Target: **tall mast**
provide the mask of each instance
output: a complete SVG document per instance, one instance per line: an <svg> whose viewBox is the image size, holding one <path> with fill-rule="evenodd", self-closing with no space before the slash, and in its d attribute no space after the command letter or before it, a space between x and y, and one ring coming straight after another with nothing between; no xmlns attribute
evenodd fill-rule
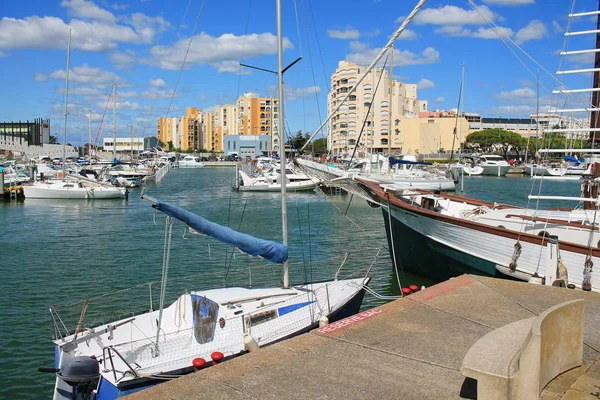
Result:
<svg viewBox="0 0 600 400"><path fill-rule="evenodd" d="M130 134L131 138L130 149L131 153L130 158L131 156L131 160L133 163L133 139L134 141L133 132L133 125L130 125Z"/></svg>
<svg viewBox="0 0 600 400"><path fill-rule="evenodd" d="M70 28L69 32L69 36L67 53L66 70L65 96L65 104L64 127L63 155L63 180L65 179L66 165L66 153L67 133L68 111L68 101L69 85L70 63L71 39L72 30Z"/></svg>
<svg viewBox="0 0 600 400"><path fill-rule="evenodd" d="M88 164L91 165L91 134L92 130L91 126L92 114L92 109L89 109L88 122Z"/></svg>
<svg viewBox="0 0 600 400"><path fill-rule="evenodd" d="M392 123L393 103L393 62L394 46L392 42L390 50L389 85L389 102L388 125L388 157L391 156L391 151L392 133L393 127Z"/></svg>
<svg viewBox="0 0 600 400"><path fill-rule="evenodd" d="M116 85L117 84L113 83L113 159L117 158L116 157L116 144L117 126L116 105L117 105L116 98Z"/></svg>
<svg viewBox="0 0 600 400"><path fill-rule="evenodd" d="M597 110L590 112L590 138L593 149L595 146L596 138L595 133L596 133L595 129L600 127L599 118L600 116ZM593 77L593 88L595 89L600 87L600 52L595 52L595 57ZM592 108L600 108L600 92L596 91L592 91ZM596 50L600 48L600 12L597 17ZM600 11L600 0L598 2L598 11Z"/></svg>
<svg viewBox="0 0 600 400"><path fill-rule="evenodd" d="M281 199L282 227L282 240L284 245L288 247L287 216L286 189L286 161L285 140L284 117L284 98L283 75L283 46L282 19L281 0L276 0L277 28L277 40L278 68L277 72L278 78L278 131L280 138L280 144L281 150L280 159ZM283 265L283 288L289 288L289 278L288 263L286 260Z"/></svg>

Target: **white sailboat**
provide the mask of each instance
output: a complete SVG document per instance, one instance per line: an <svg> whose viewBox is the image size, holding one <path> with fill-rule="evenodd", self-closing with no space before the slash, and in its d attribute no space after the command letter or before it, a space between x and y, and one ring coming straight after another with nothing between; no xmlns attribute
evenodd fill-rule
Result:
<svg viewBox="0 0 600 400"><path fill-rule="evenodd" d="M55 308L51 308L55 329L56 367L45 370L57 372L54 400L64 400L73 398L98 399L115 398L239 355L306 331L325 323L358 312L368 280L368 267L364 275L338 279L343 263L338 268L332 280L291 285L288 271L286 181L285 157L281 158L281 206L283 243L262 240L216 224L188 211L141 194L142 198L167 215L165 245L165 256L159 309L136 313L95 326L87 326L85 317L92 300L81 303L83 308L75 331L69 331ZM182 221L195 231L203 233L254 256L260 256L272 262L282 264L283 285L267 287L229 287L184 293L171 305L164 304L172 218ZM277 0L277 13L279 98L279 126L284 127L283 84L282 80L283 52L280 0Z"/></svg>
<svg viewBox="0 0 600 400"><path fill-rule="evenodd" d="M592 267L600 261L600 198L599 193L600 163L594 163L587 173L581 176L581 191L579 196L565 196L538 194L528 196L535 208L523 208L438 193L410 190L390 191L378 184L357 178L369 201L381 205L389 241L394 245L392 256L394 261L413 271L440 279L446 279L465 273L499 276L556 286L564 286L600 292L600 272ZM589 133L593 143L598 141L593 137L600 131L597 114L600 109L600 63L597 59L593 69L558 71L558 75L594 72L593 87L573 90L562 86L553 94L593 93L592 104L586 98L584 108L552 110L558 115L576 112L588 112L591 127L574 130ZM547 200L557 200L577 206L568 208L539 209L537 204ZM570 14L569 18L579 18L594 15L600 20L600 10L591 12ZM599 52L597 48L588 50L562 51L562 56ZM568 32L564 35L597 34L595 30L576 32ZM551 129L555 132L573 132L566 129ZM589 149L585 151L599 153L598 149ZM567 148L556 152L572 151Z"/></svg>
<svg viewBox="0 0 600 400"><path fill-rule="evenodd" d="M63 171L59 180L36 181L30 185L23 186L23 192L26 199L105 199L124 198L127 190L110 185L80 179L77 175L66 175L66 155L68 108L69 78L70 60L71 38L71 31L69 31L69 37L67 53L65 95L64 137L63 148Z"/></svg>

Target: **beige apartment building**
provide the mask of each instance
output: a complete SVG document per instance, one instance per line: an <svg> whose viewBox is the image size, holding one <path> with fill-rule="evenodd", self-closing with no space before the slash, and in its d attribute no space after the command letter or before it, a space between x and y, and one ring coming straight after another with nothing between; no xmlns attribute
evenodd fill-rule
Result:
<svg viewBox="0 0 600 400"><path fill-rule="evenodd" d="M164 143L168 150L179 149L183 150L192 149L200 149L203 141L202 120L202 111L194 107L188 107L186 110L186 115L182 117L176 117L158 118L157 125L157 135L159 140ZM171 143L172 148L169 147Z"/></svg>
<svg viewBox="0 0 600 400"><path fill-rule="evenodd" d="M408 124L404 121L418 119L419 112L427 112L427 101L417 100L417 85L394 81L391 84L392 89L390 93L390 82L387 70L382 68L374 68L367 75L360 85L350 96L333 116L330 124L329 147L334 154L343 154L352 150L356 144L361 128L365 124L361 141L362 148L367 148L373 152L392 153L402 152L404 147L412 140L419 141L408 128L414 126L414 121ZM340 61L337 69L331 79L331 90L328 97L328 107L329 113L336 109L350 90L356 83L366 68L354 63L346 61Z"/></svg>

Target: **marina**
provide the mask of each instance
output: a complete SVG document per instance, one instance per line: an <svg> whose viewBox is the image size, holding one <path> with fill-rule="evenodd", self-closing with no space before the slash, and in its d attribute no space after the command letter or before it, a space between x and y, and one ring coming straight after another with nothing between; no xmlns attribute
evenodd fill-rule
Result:
<svg viewBox="0 0 600 400"><path fill-rule="evenodd" d="M85 297L129 288L139 283L160 280L164 228L158 216L139 198L139 189L133 189L128 199L99 202L25 199L21 202L1 202L2 252L5 277L0 287L10 301L1 304L5 322L2 327L2 336L15 338L2 343L1 358L6 360L9 384L0 388L2 397L35 398L50 396L53 380L50 374L36 372L37 368L54 365L51 345L52 327L48 306L73 303ZM279 230L279 199L277 193L246 193L233 191L235 168L207 168L198 169L173 169L158 185L148 184L147 193L205 215L211 215L214 220L250 232L260 232L268 238L276 238ZM380 210L371 208L364 202L347 195L325 197L319 193L290 193L290 247L297 250L304 248L305 257L332 251L343 255L351 246L353 254L372 254L371 249L378 247L385 249L386 237ZM223 278L222 274L232 258L240 262L248 261L248 257L215 244L199 243L183 232L182 227L173 229L173 244L169 287L173 296L190 286L185 278L191 274L204 273L208 278L197 280L196 288L208 287ZM518 197L513 193L528 193L532 179L508 176L504 177L474 177L465 179L465 194L476 198L509 203ZM428 287L437 281L400 271L398 278L386 253L372 269L369 287L383 296L399 296L401 287L412 285ZM579 187L575 182L546 182L554 191L569 195L577 194ZM388 302L367 292L361 310L367 310ZM134 297L142 301L147 298L147 288ZM308 225L308 213L321 223ZM312 236L310 250L305 235L310 230ZM372 257L364 257L364 262L372 262Z"/></svg>
<svg viewBox="0 0 600 400"><path fill-rule="evenodd" d="M600 275L600 197L600 28L600 13L600 2L571 2L570 11L528 0L469 2L469 6L377 3L366 6L360 26L321 25L303 9L278 0L267 6L230 9L226 3L206 5L202 2L194 24L189 23L190 0L175 36L176 1L167 13L155 4L105 4L63 1L57 11L41 5L39 20L49 38L36 34L24 9L2 20L0 37L16 39L14 48L0 42L0 58L40 47L52 54L53 62L21 65L48 99L50 83L62 82L48 116L28 104L4 102L7 121L0 123L0 254L2 258L0 356L4 364L0 398L71 400L241 398L330 398L334 399L397 398L525 399L566 400L600 397ZM465 79L465 61L460 66L460 87L451 75L461 49L473 49ZM307 27L326 41L316 40L322 71L317 71ZM498 39L479 50L452 40ZM534 14L533 9L552 15L551 23L514 17ZM444 36L430 47L418 49L428 35ZM224 6L231 10L229 21L216 25ZM516 60L501 56L498 46L507 46ZM315 5L322 15L333 15L326 4ZM454 67L432 67L449 58ZM532 76L514 74L515 64ZM245 34L236 33L243 16ZM317 104L304 107L310 94ZM52 33L48 19L62 31ZM110 65L107 71L87 63Z"/></svg>

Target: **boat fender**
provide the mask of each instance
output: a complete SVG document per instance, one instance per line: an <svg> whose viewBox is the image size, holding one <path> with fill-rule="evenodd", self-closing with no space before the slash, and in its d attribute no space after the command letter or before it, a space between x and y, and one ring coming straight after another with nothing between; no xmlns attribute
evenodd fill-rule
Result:
<svg viewBox="0 0 600 400"><path fill-rule="evenodd" d="M219 362L223 360L224 356L222 352L214 352L211 354L211 358L213 362L213 365L215 365L219 363Z"/></svg>
<svg viewBox="0 0 600 400"><path fill-rule="evenodd" d="M323 315L322 315L319 320L319 327L323 327L329 324L329 320L327 316Z"/></svg>
<svg viewBox="0 0 600 400"><path fill-rule="evenodd" d="M203 358L194 358L192 363L194 368L194 372L195 372L199 370L206 365L206 360Z"/></svg>
<svg viewBox="0 0 600 400"><path fill-rule="evenodd" d="M402 288L402 295L405 296L406 296L412 293L411 289L407 288Z"/></svg>
<svg viewBox="0 0 600 400"><path fill-rule="evenodd" d="M416 292L420 290L420 288L416 285L410 285L409 288L412 292Z"/></svg>
<svg viewBox="0 0 600 400"><path fill-rule="evenodd" d="M243 341L245 347L247 351L252 352L259 350L260 348L257 343L255 339L249 334L244 334Z"/></svg>

